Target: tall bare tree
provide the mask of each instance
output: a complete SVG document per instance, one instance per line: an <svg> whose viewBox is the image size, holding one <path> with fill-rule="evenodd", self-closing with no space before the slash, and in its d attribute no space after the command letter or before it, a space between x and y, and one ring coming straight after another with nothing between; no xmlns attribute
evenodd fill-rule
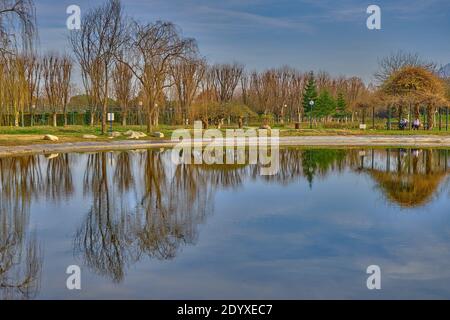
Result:
<svg viewBox="0 0 450 320"><path fill-rule="evenodd" d="M42 73L42 65L40 57L35 54L31 54L26 56L25 65L25 73L26 81L28 85L27 96L27 100L28 110L31 115L31 125L34 125L34 110L36 106L39 99L40 86Z"/></svg>
<svg viewBox="0 0 450 320"><path fill-rule="evenodd" d="M218 98L220 103L225 103L230 101L233 97L233 95L243 73L244 68L242 64L234 63L232 64L218 64L212 67L212 72L214 76L214 86L216 93L217 98Z"/></svg>
<svg viewBox="0 0 450 320"><path fill-rule="evenodd" d="M196 42L192 39L187 39L182 37L176 27L171 23L167 22L157 21L158 22L143 25L133 21L130 36L128 39L128 44L131 49L130 55L132 56L131 62L125 61L119 57L118 58L121 62L127 65L133 73L140 85L145 106L147 110L147 131L151 133L153 125L157 122L158 110L158 106L157 101L161 99L164 90L172 86L173 82L170 76L170 65L177 59L187 56L192 52L196 50Z"/></svg>
<svg viewBox="0 0 450 320"><path fill-rule="evenodd" d="M0 54L10 53L15 51L18 48L19 42L24 50L26 51L32 47L32 43L36 33L35 9L33 0L0 0ZM17 34L20 34L20 39L17 39Z"/></svg>
<svg viewBox="0 0 450 320"><path fill-rule="evenodd" d="M90 11L83 18L81 26L81 30L73 31L70 36L70 40L76 57L82 69L84 86L91 95L97 95L101 101L94 101L101 104L102 112L102 133L106 133L106 116L108 107L110 78L115 55L119 52L125 38L124 36L126 29L121 4L119 0L108 0L105 4ZM92 99L96 100L97 96Z"/></svg>
<svg viewBox="0 0 450 320"><path fill-rule="evenodd" d="M127 66L127 65L121 62L116 62L112 73L114 92L115 97L120 106L122 110L122 125L126 127L127 123L128 111L132 100L134 96L133 74L131 70Z"/></svg>
<svg viewBox="0 0 450 320"><path fill-rule="evenodd" d="M204 60L196 58L189 58L185 59L181 59L171 65L171 71L173 79L177 102L177 114L181 118L184 125L188 116L188 111L198 91L200 83L205 73L206 67L206 63Z"/></svg>
<svg viewBox="0 0 450 320"><path fill-rule="evenodd" d="M57 111L62 108L64 115L64 125L67 125L67 110L66 110L69 99L70 89L70 84L72 69L72 62L70 58L66 56L59 56L56 54L49 54L43 58L43 74L45 95L48 105L52 111L52 123L55 128L57 125Z"/></svg>

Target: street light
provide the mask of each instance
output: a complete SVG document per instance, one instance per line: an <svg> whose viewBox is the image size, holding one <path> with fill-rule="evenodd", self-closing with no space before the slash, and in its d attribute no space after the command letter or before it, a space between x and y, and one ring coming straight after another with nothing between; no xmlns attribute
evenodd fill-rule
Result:
<svg viewBox="0 0 450 320"><path fill-rule="evenodd" d="M287 108L287 104L283 104L281 108L281 114L279 118L280 123L283 124L284 124L285 110Z"/></svg>
<svg viewBox="0 0 450 320"><path fill-rule="evenodd" d="M32 104L31 109L32 107L31 122L31 126L34 126L34 117L36 106L35 104Z"/></svg>
<svg viewBox="0 0 450 320"><path fill-rule="evenodd" d="M315 104L316 103L312 100L309 101L310 108L311 106L310 111L310 129L312 129L312 111Z"/></svg>

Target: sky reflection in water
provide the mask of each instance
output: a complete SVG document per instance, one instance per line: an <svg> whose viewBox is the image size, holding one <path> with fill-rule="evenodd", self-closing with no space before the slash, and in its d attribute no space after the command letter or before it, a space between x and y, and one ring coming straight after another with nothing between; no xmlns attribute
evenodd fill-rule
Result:
<svg viewBox="0 0 450 320"><path fill-rule="evenodd" d="M1 190L0 201L0 298L62 298L66 299L125 298L181 299L232 298L289 298L450 298L450 234L448 170L448 150L386 150L280 149L280 174L269 177L259 176L256 166L174 166L170 161L170 150L59 155L55 157L33 156L0 159ZM82 267L82 291L66 290L66 267L76 263ZM380 265L382 272L382 291L369 291L366 287L366 267L372 264Z"/></svg>

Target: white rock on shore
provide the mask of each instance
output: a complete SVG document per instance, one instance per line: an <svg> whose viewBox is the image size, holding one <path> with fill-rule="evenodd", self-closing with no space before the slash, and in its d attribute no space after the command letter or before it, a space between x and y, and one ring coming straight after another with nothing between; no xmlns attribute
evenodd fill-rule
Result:
<svg viewBox="0 0 450 320"><path fill-rule="evenodd" d="M114 131L116 132L112 132L111 136L115 138L118 137L120 137L122 134L120 132Z"/></svg>
<svg viewBox="0 0 450 320"><path fill-rule="evenodd" d="M138 132L130 130L124 133L125 136L128 136L128 139L137 139L143 138L148 136L146 134L142 132Z"/></svg>
<svg viewBox="0 0 450 320"><path fill-rule="evenodd" d="M162 138L164 138L164 134L161 132L154 132L153 135L153 137Z"/></svg>
<svg viewBox="0 0 450 320"><path fill-rule="evenodd" d="M81 137L84 139L97 139L98 137L94 135L86 134Z"/></svg>
<svg viewBox="0 0 450 320"><path fill-rule="evenodd" d="M46 140L54 142L59 141L59 138L58 137L53 135L48 134L44 136L43 140Z"/></svg>

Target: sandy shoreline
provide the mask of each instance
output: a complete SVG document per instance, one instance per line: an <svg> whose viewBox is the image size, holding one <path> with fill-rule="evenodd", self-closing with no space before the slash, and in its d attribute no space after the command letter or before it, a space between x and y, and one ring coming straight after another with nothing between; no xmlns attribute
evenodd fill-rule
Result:
<svg viewBox="0 0 450 320"><path fill-rule="evenodd" d="M332 147L336 146L343 147L371 146L410 147L450 147L450 137L434 136L426 135L428 136L310 136L280 137L279 142L280 146L313 146ZM46 154L57 153L80 152L109 151L116 150L131 150L155 148L172 147L177 144L169 140L151 141L146 140L138 141L93 141L66 143L39 144L24 146L0 146L0 157L34 154Z"/></svg>

